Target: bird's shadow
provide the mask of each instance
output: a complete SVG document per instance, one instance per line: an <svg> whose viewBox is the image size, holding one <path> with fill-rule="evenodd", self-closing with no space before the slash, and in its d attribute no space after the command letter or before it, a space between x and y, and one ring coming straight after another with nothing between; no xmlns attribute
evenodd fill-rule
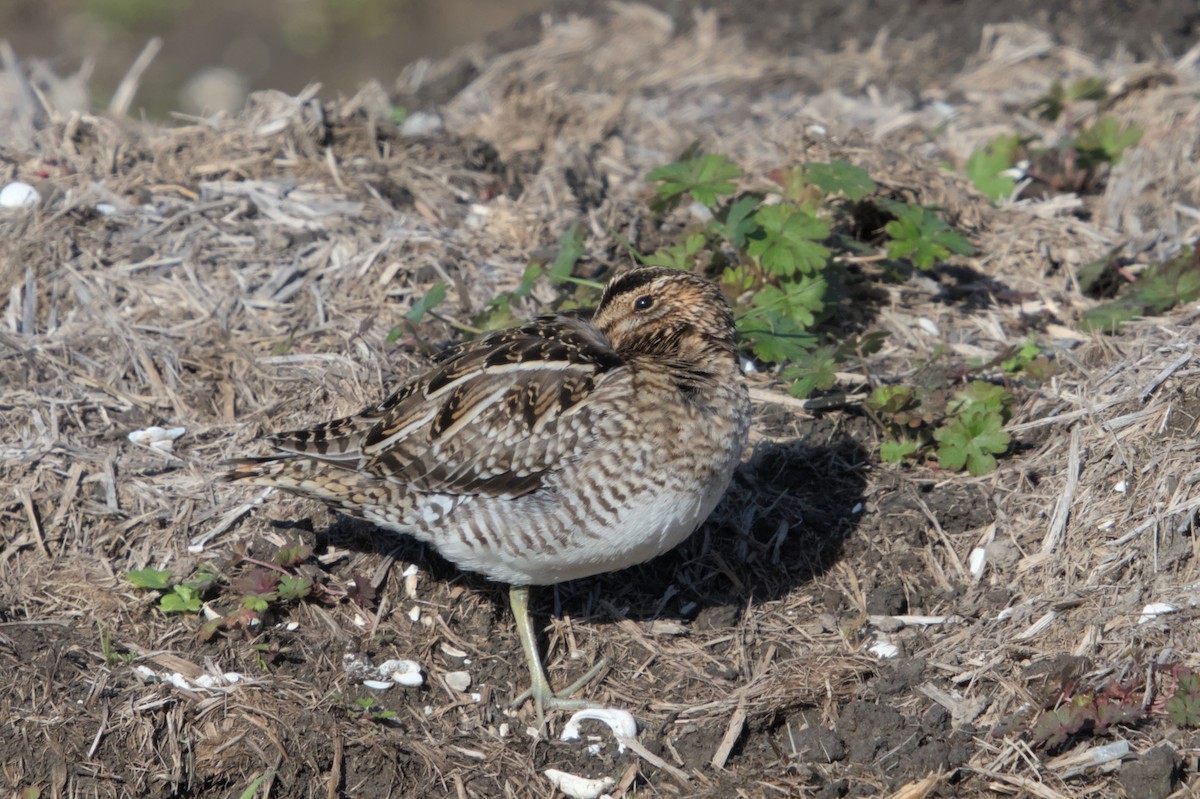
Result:
<svg viewBox="0 0 1200 799"><path fill-rule="evenodd" d="M536 616L550 614L594 621L674 619L685 622L696 620L710 608L731 625L750 604L775 600L825 572L837 561L843 545L859 523L866 481L867 452L856 440L848 439L814 446L801 439L761 442L735 475L728 492L707 522L689 539L671 551L640 565L534 591L531 609ZM499 615L507 604L507 588L476 574L463 573L427 546L409 537L382 533L370 524L341 516L333 525L317 533L318 542L391 555L417 565L435 580L454 581L492 597Z"/></svg>

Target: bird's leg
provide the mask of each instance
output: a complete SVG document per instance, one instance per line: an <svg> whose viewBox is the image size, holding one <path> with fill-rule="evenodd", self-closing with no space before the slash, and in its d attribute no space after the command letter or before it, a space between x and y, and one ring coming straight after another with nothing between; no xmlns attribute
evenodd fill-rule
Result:
<svg viewBox="0 0 1200 799"><path fill-rule="evenodd" d="M517 630L530 672L531 687L513 701L514 708L529 697L533 698L539 723L543 722L545 709L575 709L596 707L595 703L580 699L569 699L570 694L582 687L595 678L608 663L603 658L580 679L563 691L556 693L551 689L542 666L537 648L536 635L528 609L529 587L512 585L509 592L510 605L516 621Z"/></svg>

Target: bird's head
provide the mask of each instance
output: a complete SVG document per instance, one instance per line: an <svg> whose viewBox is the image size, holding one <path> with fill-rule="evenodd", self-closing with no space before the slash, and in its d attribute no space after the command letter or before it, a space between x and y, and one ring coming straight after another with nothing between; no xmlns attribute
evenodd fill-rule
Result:
<svg viewBox="0 0 1200 799"><path fill-rule="evenodd" d="M717 284L689 272L666 268L638 268L617 276L606 287L593 319L594 324L607 335L614 349L623 356L642 355L686 362L700 361L715 357L727 359L735 353L734 322L730 306Z"/></svg>

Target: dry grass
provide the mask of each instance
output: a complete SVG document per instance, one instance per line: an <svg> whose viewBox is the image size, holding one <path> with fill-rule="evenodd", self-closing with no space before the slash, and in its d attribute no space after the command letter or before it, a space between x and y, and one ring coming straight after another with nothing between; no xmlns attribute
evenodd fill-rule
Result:
<svg viewBox="0 0 1200 799"><path fill-rule="evenodd" d="M35 785L47 796L231 796L266 774L259 796L553 796L544 768L613 775L618 796L801 796L834 779L893 795L1119 795L1114 776L1035 752L1025 733L1034 710L1052 702L1065 669L1081 685L1140 676L1157 662L1196 665L1196 466L1200 315L1186 309L1106 339L1078 333L1075 270L1135 231L1129 214L1105 211L1108 230L1050 204L995 209L935 163L989 137L1050 81L1093 72L1121 81L1140 65L1089 62L1018 29L995 41L956 86L967 98L949 124L901 95L768 93L762 86L805 80L883 82L890 48L779 60L723 38L707 17L685 38L647 8L627 7L607 26L582 20L550 29L541 44L497 59L443 111L448 130L420 139L398 134L381 88L323 108L309 97L257 95L243 115L163 127L55 110L18 74L0 72L1 96L25 98L0 123L0 179L34 182L46 198L37 208L0 213L0 670L0 784L12 791ZM540 597L552 680L568 682L601 653L613 664L589 697L631 709L642 723L641 752L587 754L579 744L529 738L530 713L504 709L526 677L499 589L455 570L415 544L385 540L297 499L213 485L214 463L247 450L256 434L358 409L454 335L439 321L392 345L385 338L413 301L439 279L452 285L447 317L466 320L575 220L583 223L591 264L622 262L621 236L641 246L664 235L649 222L641 176L695 141L736 157L763 186L775 166L841 156L864 166L889 190L942 205L979 245L966 279L915 280L894 288L871 322L892 336L870 365L872 380L897 380L940 345L958 357L995 356L1042 313L1064 371L1032 394L1011 425L1020 449L985 479L878 465L874 432L852 408L812 417L781 401L759 403L756 449L712 523L677 552L628 573L562 586ZM165 617L123 577L131 568L171 568L179 572L299 536L315 541L330 586L366 579L380 588L377 606L301 604L256 636L199 641L195 617ZM1178 98L1200 85L1193 58L1160 67L1171 80L1139 84L1120 100L1148 131L1141 164L1176 164L1160 181L1179 225L1145 246L1179 244L1196 197L1194 168L1155 154L1195 132ZM371 696L397 716L389 726L363 717L353 700L368 693L342 669L343 653L418 659L429 676L425 688ZM1118 732L1137 753L1165 741L1194 761L1195 737L1158 717ZM249 678L236 686L190 691L140 677L136 666L189 676L236 671ZM152 424L187 429L171 454L132 444L126 434ZM466 651L480 702L445 687L441 676L458 667L442 644ZM820 730L837 730L849 753L832 764L804 754ZM899 661L881 664L865 647L884 635L903 652ZM1167 601L1181 611L1139 624L1146 603ZM1102 208L1123 207L1116 186L1145 187L1143 178L1112 182ZM981 577L965 567L976 546L990 553ZM280 659L264 668L254 642L276 647ZM1083 737L1067 753L1108 741ZM948 284L968 300L946 301Z"/></svg>

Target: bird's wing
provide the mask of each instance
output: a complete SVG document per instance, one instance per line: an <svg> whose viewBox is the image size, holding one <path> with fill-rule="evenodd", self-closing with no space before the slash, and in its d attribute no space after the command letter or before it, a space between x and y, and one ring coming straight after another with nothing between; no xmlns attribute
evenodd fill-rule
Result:
<svg viewBox="0 0 1200 799"><path fill-rule="evenodd" d="M592 444L589 407L597 389L615 374L622 362L602 335L582 321L553 316L489 335L442 353L431 370L407 383L387 399L357 415L306 430L270 437L271 444L282 450L350 469L361 470L417 491L514 497L536 490L546 473Z"/></svg>

